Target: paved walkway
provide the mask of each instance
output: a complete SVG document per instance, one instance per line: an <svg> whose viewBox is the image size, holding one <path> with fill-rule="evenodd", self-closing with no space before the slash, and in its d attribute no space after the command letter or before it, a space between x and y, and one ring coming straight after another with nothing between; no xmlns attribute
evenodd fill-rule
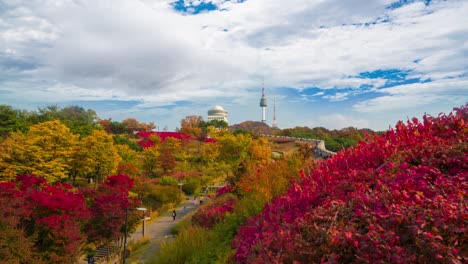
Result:
<svg viewBox="0 0 468 264"><path fill-rule="evenodd" d="M139 263L144 263L151 257L152 257L159 248L160 242L165 239L170 235L171 230L175 225L183 216L183 207L185 206L188 212L194 210L199 206L194 205L193 200L185 200L187 201L176 209L177 217L174 223L171 212L167 212L166 214L160 216L154 221L148 224L145 224L145 237L150 237L150 245L148 249L142 254L140 258ZM131 241L137 241L142 239L142 230L143 229L139 228L132 234L127 238L127 243Z"/></svg>

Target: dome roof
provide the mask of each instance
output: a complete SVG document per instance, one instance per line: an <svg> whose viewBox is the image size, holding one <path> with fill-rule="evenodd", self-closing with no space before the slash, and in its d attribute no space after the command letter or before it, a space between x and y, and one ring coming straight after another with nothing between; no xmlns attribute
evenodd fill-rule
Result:
<svg viewBox="0 0 468 264"><path fill-rule="evenodd" d="M215 106L209 110L208 111L208 115L220 115L224 116L227 115L227 111L224 110L222 106L217 105Z"/></svg>
<svg viewBox="0 0 468 264"><path fill-rule="evenodd" d="M222 107L218 105L215 106L209 110L219 110L224 111L223 107Z"/></svg>

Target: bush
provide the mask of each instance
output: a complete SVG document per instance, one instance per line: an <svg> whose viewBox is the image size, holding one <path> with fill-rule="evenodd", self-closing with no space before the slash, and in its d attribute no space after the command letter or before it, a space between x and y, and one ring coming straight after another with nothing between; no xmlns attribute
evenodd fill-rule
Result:
<svg viewBox="0 0 468 264"><path fill-rule="evenodd" d="M164 176L160 178L158 182L161 185L170 185L174 186L178 185L178 180L176 178L169 176Z"/></svg>
<svg viewBox="0 0 468 264"><path fill-rule="evenodd" d="M187 195L193 195L199 192L201 188L201 184L199 179L198 178L190 177L185 180L185 182L182 187L183 192Z"/></svg>
<svg viewBox="0 0 468 264"><path fill-rule="evenodd" d="M232 212L234 206L238 199L232 194L226 194L217 198L211 202L205 205L200 207L198 211L192 216L192 223L199 226L207 228L211 228L217 223L224 219L224 215L228 212Z"/></svg>
<svg viewBox="0 0 468 264"><path fill-rule="evenodd" d="M399 122L396 127L379 137L374 136L356 147L347 149L320 164L318 168L309 175L304 174L289 190L287 194L277 198L267 205L261 214L248 220L240 229L232 245L237 249L234 260L240 263L258 262L277 263L462 263L467 261L466 242L466 232L468 165L468 130L466 125L468 121L468 105L456 110L456 114L441 115L437 118L425 115L422 122L414 118L406 124Z"/></svg>
<svg viewBox="0 0 468 264"><path fill-rule="evenodd" d="M159 185L149 184L144 187L145 188L143 198L143 204L149 207L153 210L156 210L164 205L170 204L174 205L180 203L182 200L182 196L180 195L180 191L177 186Z"/></svg>

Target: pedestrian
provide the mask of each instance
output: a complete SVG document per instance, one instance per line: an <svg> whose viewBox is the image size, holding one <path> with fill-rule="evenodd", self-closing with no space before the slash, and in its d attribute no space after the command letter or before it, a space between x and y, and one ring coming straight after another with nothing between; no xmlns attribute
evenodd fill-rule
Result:
<svg viewBox="0 0 468 264"><path fill-rule="evenodd" d="M88 264L95 264L95 260L94 256L90 254L90 255L87 256L87 260Z"/></svg>
<svg viewBox="0 0 468 264"><path fill-rule="evenodd" d="M183 209L183 214L184 216L187 212L186 206L184 206Z"/></svg>
<svg viewBox="0 0 468 264"><path fill-rule="evenodd" d="M175 222L176 216L176 212L174 209L172 213L173 218L173 222Z"/></svg>
<svg viewBox="0 0 468 264"><path fill-rule="evenodd" d="M202 196L201 194L199 200L200 201L200 205L203 204L204 198L203 194Z"/></svg>

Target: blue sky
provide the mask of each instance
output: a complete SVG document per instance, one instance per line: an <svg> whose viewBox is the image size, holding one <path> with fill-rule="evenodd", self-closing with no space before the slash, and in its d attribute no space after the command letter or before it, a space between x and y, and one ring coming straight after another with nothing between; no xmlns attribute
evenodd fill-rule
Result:
<svg viewBox="0 0 468 264"><path fill-rule="evenodd" d="M78 105L96 110L100 118L118 120L133 117L172 130L180 126L180 120L189 115L200 115L206 118L207 110L217 104L227 109L231 125L248 120L261 121L259 102L263 85L268 99L267 124L272 124L273 99L276 98L277 120L279 127L316 126L338 129L350 126L383 130L401 120L449 111L468 102L468 0L441 1L393 0L288 0L35 0L25 1L3 0L0 4L0 103L31 110L48 105Z"/></svg>

